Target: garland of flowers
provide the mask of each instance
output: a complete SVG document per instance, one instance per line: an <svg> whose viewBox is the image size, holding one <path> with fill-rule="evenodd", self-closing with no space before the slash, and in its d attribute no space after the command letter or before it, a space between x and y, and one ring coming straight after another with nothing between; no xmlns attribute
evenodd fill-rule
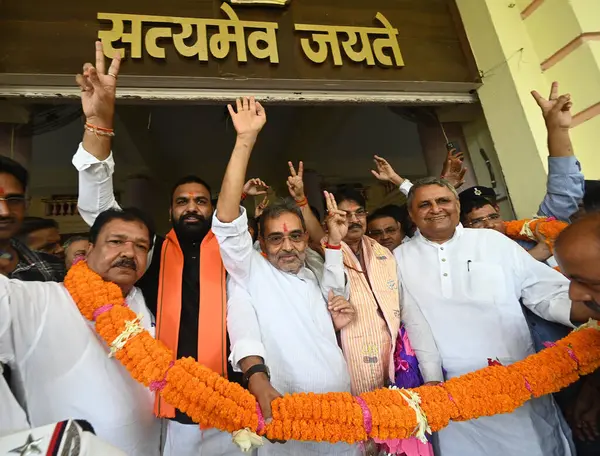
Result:
<svg viewBox="0 0 600 456"><path fill-rule="evenodd" d="M408 395L396 389L380 389L354 397L349 393L289 394L272 402L273 421L265 425L254 397L238 384L232 383L190 358L174 359L172 351L144 330L127 332L128 337L119 339L126 329L135 326L137 315L126 306L120 288L116 285L105 281L82 261L71 267L64 284L84 317L96 322L96 331L110 347L117 338L121 348L114 355L137 381L160 392L163 398L202 426L231 432L246 429L272 439L355 443L370 438L381 440L409 438L426 424L434 432L448 425L450 420L461 421L513 411L531 398L556 392L600 367L600 331L595 321L542 351L510 366L504 366L494 363L488 367L450 380L438 386L424 386L406 391Z"/></svg>
<svg viewBox="0 0 600 456"><path fill-rule="evenodd" d="M537 228L538 232L545 238L545 242L552 253L553 251L555 242L559 235L568 225L566 222L560 221L551 216L547 218L540 218L517 220L504 222L506 230L505 231L506 235L512 239L519 240L526 240L537 241L535 233Z"/></svg>

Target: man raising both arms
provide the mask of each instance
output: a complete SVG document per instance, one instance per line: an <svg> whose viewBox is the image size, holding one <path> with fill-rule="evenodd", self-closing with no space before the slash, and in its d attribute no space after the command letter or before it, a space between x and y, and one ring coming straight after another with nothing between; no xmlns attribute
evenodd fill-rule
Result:
<svg viewBox="0 0 600 456"><path fill-rule="evenodd" d="M213 209L210 186L198 176L185 176L173 186L169 214L173 228L164 238L157 235L154 249L149 254L150 265L142 280L138 282L150 311L156 316L156 336L179 357L192 357L211 369L236 381L236 374L231 370L228 375L228 346L225 317L226 309L225 274L217 241L211 230ZM113 193L112 175L115 166L111 150L116 89L120 60L117 56L106 71L102 43L96 42L96 67L87 62L77 79L82 91L82 106L86 121L83 140L72 162L79 172L79 212L88 225L92 225L99 213L110 208L119 208ZM231 442L231 435L211 429L202 430L188 417L157 397L154 411L158 417L169 418L164 455L197 456L200 450L206 455L240 455L240 450ZM255 195L264 191L253 185L244 190L249 195ZM236 149L245 144L243 136L238 135Z"/></svg>

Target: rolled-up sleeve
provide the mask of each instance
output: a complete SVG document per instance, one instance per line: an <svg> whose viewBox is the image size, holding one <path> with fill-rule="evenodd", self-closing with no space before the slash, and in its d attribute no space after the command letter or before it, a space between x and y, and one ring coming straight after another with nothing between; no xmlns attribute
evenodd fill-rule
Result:
<svg viewBox="0 0 600 456"><path fill-rule="evenodd" d="M248 220L246 211L244 207L240 207L240 213L239 217L229 223L224 223L219 220L217 212L213 215L212 230L219 244L224 267L231 276L241 284L249 278L252 259L252 255L257 253L253 248L252 238L248 230Z"/></svg>
<svg viewBox="0 0 600 456"><path fill-rule="evenodd" d="M253 305L251 297L244 287L239 284L230 276L227 283L228 302L227 305L227 324L231 347L231 352L229 360L235 371L241 371L239 363L242 359L251 356L257 356L262 358L266 365L266 351L262 341L258 320L255 309Z"/></svg>
<svg viewBox="0 0 600 456"><path fill-rule="evenodd" d="M78 208L81 216L88 226L92 226L96 218L101 212L110 209L120 209L115 197L114 193L112 177L114 172L115 163L111 152L106 160L100 161L84 149L81 143L78 149L72 160L72 163L79 173L79 187Z"/></svg>
<svg viewBox="0 0 600 456"><path fill-rule="evenodd" d="M584 176L582 172L580 163L575 156L569 156L565 157L548 157L548 170L547 191L539 209L539 215L549 217L551 216L564 221L569 221L571 215L577 211L580 203L584 195Z"/></svg>

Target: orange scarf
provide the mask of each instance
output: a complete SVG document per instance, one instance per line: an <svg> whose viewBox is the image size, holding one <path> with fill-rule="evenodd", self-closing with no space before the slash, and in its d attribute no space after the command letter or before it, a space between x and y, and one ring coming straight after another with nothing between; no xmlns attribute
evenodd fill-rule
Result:
<svg viewBox="0 0 600 456"><path fill-rule="evenodd" d="M227 309L226 290L226 274L221 258L219 246L215 235L210 231L201 243L200 254L200 295L199 306L198 351L197 361L201 364L225 377L227 376L226 329L226 313ZM156 337L172 351L176 361L178 345L181 311L182 280L184 257L174 230L170 230L162 246L157 303ZM154 408L155 416L171 418L175 417L175 408L166 402L157 393Z"/></svg>

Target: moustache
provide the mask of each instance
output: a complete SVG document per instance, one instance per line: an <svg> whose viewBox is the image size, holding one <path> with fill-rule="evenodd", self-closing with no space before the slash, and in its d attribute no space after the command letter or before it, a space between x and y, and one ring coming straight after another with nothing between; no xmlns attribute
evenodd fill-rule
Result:
<svg viewBox="0 0 600 456"><path fill-rule="evenodd" d="M595 312L596 312L600 313L600 306L597 302L592 300L593 301L584 301L584 303L587 307Z"/></svg>
<svg viewBox="0 0 600 456"><path fill-rule="evenodd" d="M14 223L15 221L16 220L12 217L0 217L0 223Z"/></svg>
<svg viewBox="0 0 600 456"><path fill-rule="evenodd" d="M349 230L352 229L356 228L361 229L362 229L362 225L357 223L354 223L350 224L348 228Z"/></svg>
<svg viewBox="0 0 600 456"><path fill-rule="evenodd" d="M201 214L192 213L184 215L181 218L183 221L195 219L201 222L205 222L206 220L206 218Z"/></svg>
<svg viewBox="0 0 600 456"><path fill-rule="evenodd" d="M293 256L297 258L299 258L299 255L297 251L281 251L280 253L279 251L278 257L281 258L287 256Z"/></svg>
<svg viewBox="0 0 600 456"><path fill-rule="evenodd" d="M112 267L120 267L132 269L132 270L137 271L137 265L133 259L124 257L119 259L114 263L113 263Z"/></svg>

